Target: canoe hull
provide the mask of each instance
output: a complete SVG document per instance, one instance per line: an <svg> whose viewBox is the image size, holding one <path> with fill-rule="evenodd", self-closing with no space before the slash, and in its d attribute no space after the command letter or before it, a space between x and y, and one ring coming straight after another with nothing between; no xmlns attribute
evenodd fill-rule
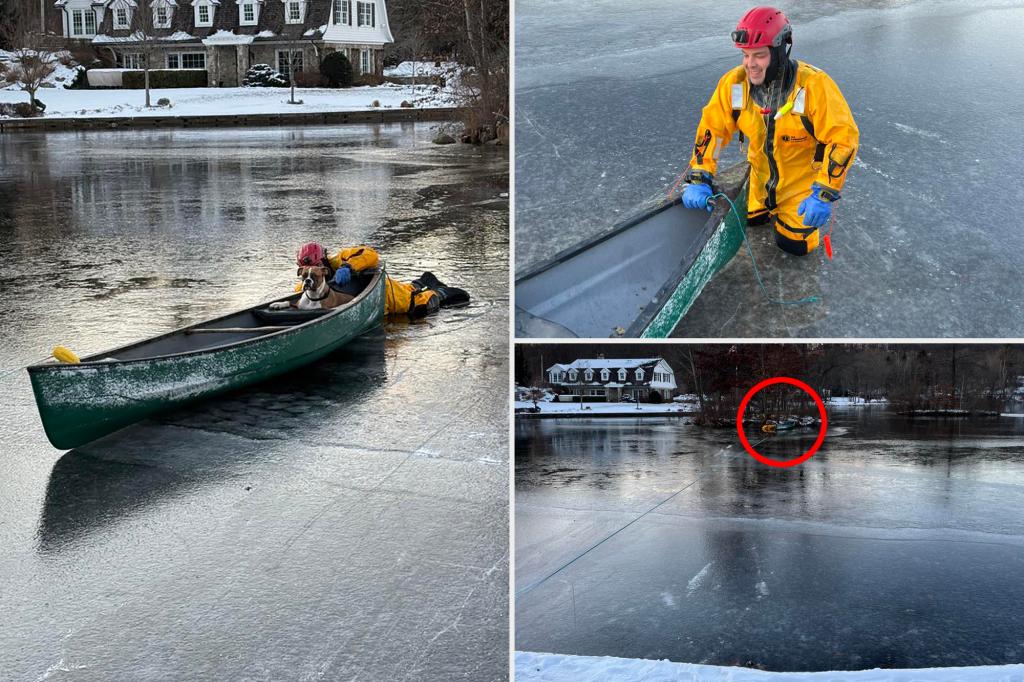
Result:
<svg viewBox="0 0 1024 682"><path fill-rule="evenodd" d="M515 333L517 337L669 337L711 278L738 252L746 226L747 164L742 163L720 172L721 190L735 202L738 217L722 199L712 213L683 208L680 198L661 200L618 224L609 231L558 254L515 279Z"/></svg>
<svg viewBox="0 0 1024 682"><path fill-rule="evenodd" d="M384 277L382 273L353 304L316 320L267 335L200 351L123 361L36 365L28 369L41 420L48 438L55 447L65 449L77 447L152 415L272 378L320 359L362 334L382 324L384 308Z"/></svg>

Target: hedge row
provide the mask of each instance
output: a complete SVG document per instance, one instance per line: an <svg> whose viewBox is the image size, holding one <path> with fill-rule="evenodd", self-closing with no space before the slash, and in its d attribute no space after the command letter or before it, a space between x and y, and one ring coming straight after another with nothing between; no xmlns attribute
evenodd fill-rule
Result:
<svg viewBox="0 0 1024 682"><path fill-rule="evenodd" d="M199 69L154 69L149 72L150 88L181 88L208 87L208 71ZM124 71L122 78L122 86L127 89L140 89L145 88L145 72L140 70Z"/></svg>

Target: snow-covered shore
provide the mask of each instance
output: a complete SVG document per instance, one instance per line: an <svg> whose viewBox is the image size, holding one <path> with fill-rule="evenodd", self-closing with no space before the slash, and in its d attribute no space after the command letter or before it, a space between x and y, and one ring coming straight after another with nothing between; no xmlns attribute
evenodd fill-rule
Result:
<svg viewBox="0 0 1024 682"><path fill-rule="evenodd" d="M609 657L577 656L516 651L515 656L515 678L517 682L613 682L618 681L641 682L928 682L1024 682L1024 665L1017 665L913 669L878 669L858 671L834 671L807 673L787 673L767 672L744 668Z"/></svg>
<svg viewBox="0 0 1024 682"><path fill-rule="evenodd" d="M581 407L580 402L550 402L538 401L537 408L541 411L534 414L556 414L564 416L588 416L599 415L603 416L614 415L629 416L677 414L690 414L696 412L696 405L681 403L664 403L660 404L620 402L584 402ZM526 409L533 409L535 404L531 401L514 401L515 410Z"/></svg>
<svg viewBox="0 0 1024 682"><path fill-rule="evenodd" d="M444 108L460 106L460 66L450 62L435 68L432 62L401 63L392 70L400 72L422 71L431 75L442 74L448 76L445 87L429 84L405 85L392 83L348 88L295 88L295 99L302 104L290 104L290 88L192 88L150 89L150 100L155 105L162 97L170 100L171 106L145 107L145 91L138 89L66 89L73 81L80 67L57 63L55 71L47 78L47 85L37 91L36 98L47 106L43 118L93 118L244 115L261 114L325 113L399 109L404 101L416 108ZM0 103L28 102L28 95L16 84L0 89ZM12 53L0 51L0 62L12 59Z"/></svg>
<svg viewBox="0 0 1024 682"><path fill-rule="evenodd" d="M295 98L303 104L289 104L290 89L284 88L183 88L151 90L151 102L155 104L161 98L169 98L171 106L145 108L145 91L120 89L98 90L93 89L71 90L60 88L45 88L38 91L36 97L46 104L45 118L98 118L152 116L187 116L339 112L399 108L404 100L419 108L458 107L458 100L454 93L431 85L406 85L384 84L379 86L356 87L344 89L314 88L296 88ZM27 95L15 86L0 90L0 102L27 102Z"/></svg>

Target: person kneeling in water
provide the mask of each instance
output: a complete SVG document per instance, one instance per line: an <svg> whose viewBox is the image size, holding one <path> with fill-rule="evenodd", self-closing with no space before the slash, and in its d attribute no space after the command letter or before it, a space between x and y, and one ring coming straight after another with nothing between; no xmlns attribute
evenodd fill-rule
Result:
<svg viewBox="0 0 1024 682"><path fill-rule="evenodd" d="M469 303L469 294L464 290L446 285L429 272L425 272L411 283L403 283L385 275L385 315L407 315L414 318L424 317L444 307ZM310 242L301 246L296 254L296 264L300 267L323 265L331 271L332 288L343 293L355 295L362 291L363 285L358 279L373 272L378 266L380 261L378 253L370 247L362 246L341 249L332 256L328 256L324 247L316 242ZM302 286L300 282L295 290L300 291Z"/></svg>

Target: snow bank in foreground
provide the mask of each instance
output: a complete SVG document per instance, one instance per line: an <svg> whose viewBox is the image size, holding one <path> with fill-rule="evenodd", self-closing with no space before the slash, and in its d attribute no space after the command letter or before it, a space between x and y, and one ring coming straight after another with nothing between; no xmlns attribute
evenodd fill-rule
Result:
<svg viewBox="0 0 1024 682"><path fill-rule="evenodd" d="M774 673L742 668L608 657L575 656L517 651L515 655L515 678L517 682L595 682L607 680L615 681L702 682L951 682L1024 682L1024 665L1017 665L891 670L878 669L848 672L791 673Z"/></svg>

